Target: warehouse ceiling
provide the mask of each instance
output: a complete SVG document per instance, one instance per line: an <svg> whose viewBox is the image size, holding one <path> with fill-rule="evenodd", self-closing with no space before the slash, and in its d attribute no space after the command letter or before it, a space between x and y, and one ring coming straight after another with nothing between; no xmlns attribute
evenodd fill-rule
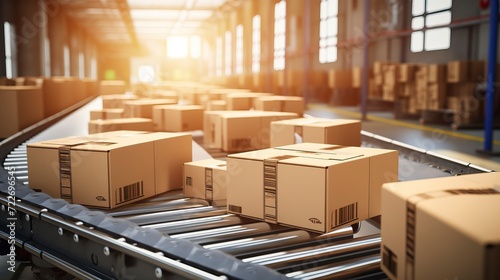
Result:
<svg viewBox="0 0 500 280"><path fill-rule="evenodd" d="M164 41L168 36L202 34L204 24L237 7L242 0L69 0L65 6L71 19L77 24L81 26L102 45L132 45L139 46L145 43L155 41Z"/></svg>

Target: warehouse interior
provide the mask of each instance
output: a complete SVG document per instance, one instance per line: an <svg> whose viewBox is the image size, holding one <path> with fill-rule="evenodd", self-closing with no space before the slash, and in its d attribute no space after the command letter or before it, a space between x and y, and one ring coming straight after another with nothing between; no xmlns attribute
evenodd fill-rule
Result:
<svg viewBox="0 0 500 280"><path fill-rule="evenodd" d="M500 69L498 61L498 0L200 0L2 0L0 6L0 157L4 167L0 176L0 279L15 279L321 279L495 279L500 276L500 227L492 222L499 210L500 130L500 99L497 92ZM350 163L361 168L364 157L369 167L368 177L379 186L367 193L367 216L345 207L334 208L332 223L309 217L310 226L296 223L302 212L323 204L326 212L337 203L337 194L318 198L312 193L286 195L284 182L312 187L320 176L312 167L323 167L327 176L321 193L342 193L333 182L343 182L348 189L364 177L362 169L334 169L320 160ZM131 165L105 180L110 189L94 203L78 198L97 189L100 175L85 175L82 190L76 190L78 166L107 172L122 162ZM437 237L430 241L417 234L410 209L425 204L419 217L435 216L428 229L463 223L465 228L452 226L448 244ZM113 155L113 145L121 141L138 146L154 142L151 163L144 150L131 150L116 163L109 157L105 166L80 154L91 149ZM116 202L111 185L147 168L154 170L154 181L169 182L147 193L136 194L134 184L116 190ZM436 195L413 190L420 184L427 191L438 190L473 198L469 201L432 206L419 201ZM188 193L188 168L200 168L202 160L215 160L200 173L205 179L202 193ZM426 249L441 246L453 257L448 245L462 252L484 254L476 264ZM328 127L335 140L310 141L305 130L316 125ZM224 196L213 190L219 168L228 176ZM257 203L249 190L262 173L263 191ZM474 208L480 219L464 218L458 214L464 206ZM63 153L72 156L68 174L63 175ZM309 166L284 177L286 166L301 166ZM263 203L262 215L244 210ZM291 139L275 144L284 137L287 125L291 125ZM339 226L335 218L357 216ZM170 168L158 176L158 162ZM249 162L262 161L262 168L256 170ZM171 161L160 160L155 147L163 147L161 156ZM470 249L469 238L481 249ZM389 158L397 150L396 162ZM314 175L300 175L306 169ZM132 193L122 190L132 186Z"/></svg>

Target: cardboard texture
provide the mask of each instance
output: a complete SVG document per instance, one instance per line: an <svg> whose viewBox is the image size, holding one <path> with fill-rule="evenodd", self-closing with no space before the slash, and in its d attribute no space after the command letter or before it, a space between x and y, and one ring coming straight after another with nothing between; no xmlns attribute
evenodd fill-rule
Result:
<svg viewBox="0 0 500 280"><path fill-rule="evenodd" d="M355 147L341 148L343 146L307 143L228 155L227 160L227 168L230 178L228 186L227 203L229 212L260 220L304 229L322 233L329 232L339 227L349 225L380 214L380 199L377 195L382 185L379 183L397 180L397 151L376 149L372 152ZM384 178L387 172L396 176ZM386 167L371 166L388 163ZM354 171L357 176L351 176Z"/></svg>
<svg viewBox="0 0 500 280"><path fill-rule="evenodd" d="M287 119L298 118L297 114L284 112L248 111L205 111L204 122L204 147L218 148L228 152L246 151L266 148L270 148L270 125L272 121Z"/></svg>
<svg viewBox="0 0 500 280"><path fill-rule="evenodd" d="M153 106L153 116L154 130L159 131L181 132L186 131L203 130L203 123L204 111L202 106L198 105L165 105L161 106Z"/></svg>
<svg viewBox="0 0 500 280"><path fill-rule="evenodd" d="M304 101L302 97L290 96L262 96L264 97L259 97L254 100L254 109L264 111L286 112L290 112L298 114L300 116L302 116L304 112Z"/></svg>
<svg viewBox="0 0 500 280"><path fill-rule="evenodd" d="M104 133L80 137L73 137L51 140L29 144L27 149L28 159L28 169L30 173L29 184L31 188L40 190L56 198L62 198L72 203L102 208L114 208L170 190L182 187L182 179L179 175L182 171L182 163L192 161L192 139L190 134L168 133L141 133L125 131L108 134Z"/></svg>
<svg viewBox="0 0 500 280"><path fill-rule="evenodd" d="M227 109L227 102L224 100L208 100L205 104L205 109L208 111L222 111Z"/></svg>
<svg viewBox="0 0 500 280"><path fill-rule="evenodd" d="M173 99L140 99L136 100L124 101L123 104L124 111L123 116L127 118L153 118L153 106L162 105L168 105L177 104L177 100Z"/></svg>
<svg viewBox="0 0 500 280"><path fill-rule="evenodd" d="M477 174L385 184L382 190L382 242L381 246L382 258L381 269L392 279L498 279L500 275L500 225L497 221L500 210L500 173Z"/></svg>
<svg viewBox="0 0 500 280"><path fill-rule="evenodd" d="M54 77L49 79L44 79L43 86L43 100L44 112L45 118L55 114L72 105L76 103L76 99L74 95L74 88L72 83L68 81L63 77Z"/></svg>
<svg viewBox="0 0 500 280"><path fill-rule="evenodd" d="M124 110L120 108L106 108L104 109L98 110L94 110L90 111L90 120L105 119L118 119L123 117L123 112Z"/></svg>
<svg viewBox="0 0 500 280"><path fill-rule="evenodd" d="M103 119L95 120L90 120L88 124L88 128L89 134L99 133L112 131L125 130L149 131L149 132L153 131L153 123L151 119L143 118L123 118L119 119L113 119L101 120Z"/></svg>
<svg viewBox="0 0 500 280"><path fill-rule="evenodd" d="M223 200L227 200L227 185L229 181L229 177L226 166L226 161L214 159L207 159L198 161L184 163L183 175L184 181L184 196L204 199L212 201Z"/></svg>
<svg viewBox="0 0 500 280"><path fill-rule="evenodd" d="M353 79L352 77L353 71L350 69L346 70L332 70L328 71L328 86L333 89L342 89L351 88L353 83Z"/></svg>
<svg viewBox="0 0 500 280"><path fill-rule="evenodd" d="M103 108L122 108L123 110L123 102L132 100L136 100L139 98L138 97L134 95L124 94L114 94L112 95L105 95L101 96Z"/></svg>
<svg viewBox="0 0 500 280"><path fill-rule="evenodd" d="M353 67L352 70L352 87L355 88L360 88L362 83L361 81L362 79L362 68L360 67Z"/></svg>
<svg viewBox="0 0 500 280"><path fill-rule="evenodd" d="M275 147L293 144L296 142L297 136L301 137L303 142L333 144L349 146L361 146L361 122L357 120L336 119L314 118L300 118L298 119L294 119L271 122L271 132L270 143L271 147Z"/></svg>
<svg viewBox="0 0 500 280"><path fill-rule="evenodd" d="M447 82L450 83L455 83L466 82L468 77L468 62L466 61L449 61L447 65Z"/></svg>

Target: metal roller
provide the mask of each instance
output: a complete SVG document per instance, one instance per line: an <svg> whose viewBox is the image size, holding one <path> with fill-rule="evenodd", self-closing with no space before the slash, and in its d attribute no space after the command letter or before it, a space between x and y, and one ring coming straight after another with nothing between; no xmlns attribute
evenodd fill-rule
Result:
<svg viewBox="0 0 500 280"><path fill-rule="evenodd" d="M184 209L166 211L162 212L149 213L126 216L122 216L120 217L129 221L137 224L141 226L175 221L189 219L207 217L227 214L226 208L217 207L209 206L202 206L200 207L196 207Z"/></svg>
<svg viewBox="0 0 500 280"><path fill-rule="evenodd" d="M169 235L208 229L213 228L220 227L237 225L247 223L251 221L231 214L223 215L185 220L147 225L143 228L150 228L155 229L161 232Z"/></svg>

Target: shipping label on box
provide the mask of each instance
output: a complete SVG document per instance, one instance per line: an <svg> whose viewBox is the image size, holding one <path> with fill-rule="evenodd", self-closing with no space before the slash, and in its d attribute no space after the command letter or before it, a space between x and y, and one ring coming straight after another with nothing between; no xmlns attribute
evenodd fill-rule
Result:
<svg viewBox="0 0 500 280"><path fill-rule="evenodd" d="M272 122L271 125L271 147L275 147L292 144L296 143L296 139L302 139L303 142L334 144L349 146L357 146L361 145L361 122L357 120L331 119L315 118L301 118L299 119L295 119Z"/></svg>
<svg viewBox="0 0 500 280"><path fill-rule="evenodd" d="M229 180L226 168L226 161L214 159L206 159L208 160L203 160L185 163L183 172L184 182L184 195L188 197L192 197L204 199L211 201L226 200L227 196L227 187Z"/></svg>
<svg viewBox="0 0 500 280"><path fill-rule="evenodd" d="M497 279L500 275L500 224L496 222L500 208L500 189L498 185L500 178L498 173L479 174L385 184L382 191L382 260L381 269L392 279Z"/></svg>

